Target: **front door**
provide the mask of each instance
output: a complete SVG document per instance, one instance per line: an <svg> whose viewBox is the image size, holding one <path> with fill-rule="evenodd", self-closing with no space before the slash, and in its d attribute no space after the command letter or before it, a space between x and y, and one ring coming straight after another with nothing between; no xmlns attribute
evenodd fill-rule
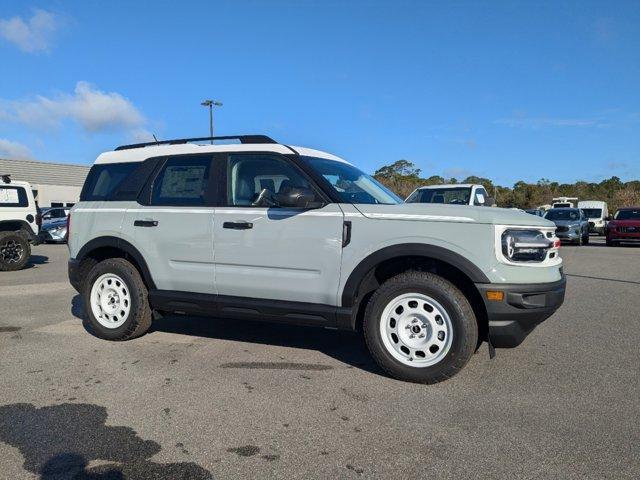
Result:
<svg viewBox="0 0 640 480"><path fill-rule="evenodd" d="M219 295L336 305L342 249L343 213L337 204L323 203L321 196L310 180L289 159L270 153L258 154L230 154L227 160L226 206L216 208L214 231L215 242L216 285ZM276 199L292 188L301 188L314 190L319 208L285 208L256 206L255 202L259 194L265 190Z"/></svg>
<svg viewBox="0 0 640 480"><path fill-rule="evenodd" d="M212 155L177 156L168 158L153 181L150 194L150 206L137 206L129 210L125 216L126 230L132 232L135 245L145 258L151 275L158 289L188 292L207 293L215 293L214 279L213 250L214 198L212 175Z"/></svg>

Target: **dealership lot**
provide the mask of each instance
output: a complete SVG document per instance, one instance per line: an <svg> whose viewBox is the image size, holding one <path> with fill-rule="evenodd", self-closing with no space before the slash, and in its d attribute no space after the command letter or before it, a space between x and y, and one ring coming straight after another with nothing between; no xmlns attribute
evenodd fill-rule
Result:
<svg viewBox="0 0 640 480"><path fill-rule="evenodd" d="M155 322L152 332L139 339L122 343L105 342L90 335L82 325L83 304L66 279L67 247L49 244L34 248L33 266L23 271L0 273L0 478L106 478L120 471L127 478L434 478L633 478L640 469L640 450L638 347L640 336L640 247L609 248L594 236L590 246L561 248L568 280L566 304L515 350L499 350L491 361L484 345L464 370L451 380L431 387L404 383L385 377L370 360L361 340L354 333L248 322L172 317Z"/></svg>

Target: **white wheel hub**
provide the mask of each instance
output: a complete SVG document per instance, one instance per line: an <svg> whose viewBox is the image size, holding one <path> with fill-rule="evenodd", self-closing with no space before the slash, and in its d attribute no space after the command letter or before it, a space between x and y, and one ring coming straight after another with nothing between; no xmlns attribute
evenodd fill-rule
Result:
<svg viewBox="0 0 640 480"><path fill-rule="evenodd" d="M390 301L385 308L380 319L380 333L386 350L396 359L406 365L419 368L434 365L443 359L449 351L452 343L453 335L453 326L449 315L442 305L429 296L417 293L407 293L399 296Z"/></svg>
<svg viewBox="0 0 640 480"><path fill-rule="evenodd" d="M107 328L114 329L120 327L127 319L131 310L131 301L129 289L123 280L115 274L108 273L99 277L93 284L90 297L92 313L98 322L103 326Z"/></svg>

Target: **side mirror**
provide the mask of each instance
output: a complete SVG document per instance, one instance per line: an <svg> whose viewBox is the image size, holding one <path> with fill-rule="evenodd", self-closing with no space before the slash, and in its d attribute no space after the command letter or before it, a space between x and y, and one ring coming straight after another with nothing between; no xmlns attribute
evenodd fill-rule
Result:
<svg viewBox="0 0 640 480"><path fill-rule="evenodd" d="M485 197L485 201L483 205L483 206L487 206L491 207L495 205L496 205L496 203L495 198L491 197Z"/></svg>
<svg viewBox="0 0 640 480"><path fill-rule="evenodd" d="M320 204L316 200L316 195L311 189L304 187L290 187L283 193L278 195L278 202L280 206L294 208L316 208Z"/></svg>
<svg viewBox="0 0 640 480"><path fill-rule="evenodd" d="M274 193L264 187L258 195L258 196L252 203L253 206L260 207L276 207L280 205Z"/></svg>

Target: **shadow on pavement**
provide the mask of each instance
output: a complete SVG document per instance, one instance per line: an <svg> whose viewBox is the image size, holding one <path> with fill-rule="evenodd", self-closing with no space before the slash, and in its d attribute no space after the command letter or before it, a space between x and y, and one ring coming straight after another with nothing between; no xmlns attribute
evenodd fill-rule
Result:
<svg viewBox="0 0 640 480"><path fill-rule="evenodd" d="M45 264L49 263L49 257L44 255L36 255L32 254L29 259L28 265L29 264L34 265L38 265Z"/></svg>
<svg viewBox="0 0 640 480"><path fill-rule="evenodd" d="M362 335L352 332L330 330L322 328L288 325L266 322L185 316L169 315L154 321L149 333L162 332L206 338L237 341L256 344L298 348L319 351L339 361L375 374L386 376L369 355ZM72 314L83 321L84 328L93 335L92 330L86 319L83 301L79 294L72 299Z"/></svg>
<svg viewBox="0 0 640 480"><path fill-rule="evenodd" d="M151 462L149 458L161 451L161 446L152 440L142 440L131 427L105 425L108 417L106 408L91 404L63 404L38 408L31 404L22 403L0 406L0 440L18 449L24 458L23 469L39 475L41 480L75 479L91 480L142 479L166 480L180 478L199 480L212 479L212 474L193 462L161 463ZM96 460L108 463L88 468L89 463Z"/></svg>

